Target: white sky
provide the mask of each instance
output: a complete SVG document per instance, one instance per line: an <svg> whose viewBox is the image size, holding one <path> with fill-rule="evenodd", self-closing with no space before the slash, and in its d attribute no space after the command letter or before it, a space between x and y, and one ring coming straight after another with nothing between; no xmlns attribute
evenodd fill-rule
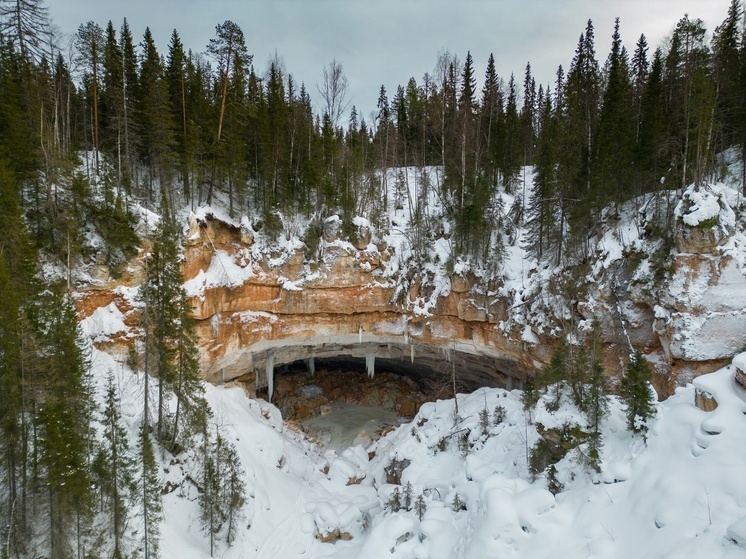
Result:
<svg viewBox="0 0 746 559"><path fill-rule="evenodd" d="M319 97L316 86L323 67L335 58L342 63L350 84L351 100L366 119L375 108L380 84L385 85L390 100L398 86L414 76L420 84L424 72L433 73L438 53L446 48L463 60L470 49L478 78L483 76L489 54L494 53L498 74L507 80L513 71L520 85L526 64L530 61L538 83L552 83L559 63L567 70L579 37L589 18L595 23L597 56L602 63L608 53L615 16L620 16L622 39L630 52L642 32L647 36L651 53L685 13L704 20L710 33L725 17L731 0L47 0L54 23L65 33L73 34L80 24L91 19L104 27L110 19L117 30L126 16L137 43L149 25L161 54L166 55L172 30L176 27L186 48L202 53L217 24L230 19L242 27L257 73L264 74L269 59L277 52L299 85L302 80L314 100Z"/></svg>

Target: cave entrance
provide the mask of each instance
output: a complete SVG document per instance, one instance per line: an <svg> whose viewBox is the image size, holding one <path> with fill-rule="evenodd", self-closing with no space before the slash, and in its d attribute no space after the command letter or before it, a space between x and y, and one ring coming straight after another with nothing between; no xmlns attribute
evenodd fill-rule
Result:
<svg viewBox="0 0 746 559"><path fill-rule="evenodd" d="M472 345L454 340L450 347L411 343L406 339L361 333L330 337L268 339L236 352L215 367L213 373L224 382L231 378L243 383L248 391L277 405L285 420L302 426L312 419L338 412L340 427L344 428L352 421L351 416L356 414L366 425L376 410L381 412L380 424L373 429L369 425L363 429L373 438L389 425L412 419L424 402L453 397L454 390L459 393L467 393L481 387L522 388L525 377L520 364L509 356L495 352L488 354L471 351ZM325 421L333 422L336 416L330 416Z"/></svg>
<svg viewBox="0 0 746 559"><path fill-rule="evenodd" d="M365 447L394 427L413 418L423 403L452 396L452 387L434 379L432 373L425 375L401 370L401 361L375 359L375 375L369 376L368 362L363 358L348 356L315 359L309 368L309 361L303 360L275 368L273 402L281 411L284 420L296 424L322 447L339 451L354 444L360 444Z"/></svg>

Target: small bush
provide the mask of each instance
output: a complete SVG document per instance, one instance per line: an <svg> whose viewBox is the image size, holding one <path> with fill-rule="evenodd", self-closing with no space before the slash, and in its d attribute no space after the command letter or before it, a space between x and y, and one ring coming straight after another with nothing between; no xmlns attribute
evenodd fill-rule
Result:
<svg viewBox="0 0 746 559"><path fill-rule="evenodd" d="M493 424L496 426L504 422L506 418L507 414L506 408L500 405L497 405L495 408L493 418Z"/></svg>

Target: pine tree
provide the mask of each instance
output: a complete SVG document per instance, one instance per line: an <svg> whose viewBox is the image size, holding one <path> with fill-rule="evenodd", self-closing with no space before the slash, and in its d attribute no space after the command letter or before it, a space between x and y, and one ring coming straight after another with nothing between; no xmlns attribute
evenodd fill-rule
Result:
<svg viewBox="0 0 746 559"><path fill-rule="evenodd" d="M669 176L674 187L683 189L692 182L701 187L712 166L712 149L713 117L716 102L715 87L709 77L710 69L710 53L705 41L706 30L701 19L691 20L687 15L679 21L673 33L665 61L665 81L667 105L667 141L670 171Z"/></svg>
<svg viewBox="0 0 746 559"><path fill-rule="evenodd" d="M100 26L92 21L79 25L76 37L76 44L79 60L83 65L87 74L87 81L90 85L88 93L88 102L92 108L92 147L94 151L94 183L99 169L100 132L99 113L99 95L101 75L102 53L104 42L103 31Z"/></svg>
<svg viewBox="0 0 746 559"><path fill-rule="evenodd" d="M652 376L650 367L642 352L636 350L629 362L624 375L621 380L619 388L621 397L627 407L626 413L629 429L635 433L646 433L648 428L647 422L655 414L655 401L650 384Z"/></svg>
<svg viewBox="0 0 746 559"><path fill-rule="evenodd" d="M220 97L220 107L217 131L217 142L221 141L222 134L228 97L228 89L231 81L234 77L236 70L236 61L241 60L243 69L251 64L252 56L248 55L243 32L238 25L231 21L227 20L223 24L216 25L216 37L209 40L207 50L214 58L217 64L218 78L218 83L221 90Z"/></svg>

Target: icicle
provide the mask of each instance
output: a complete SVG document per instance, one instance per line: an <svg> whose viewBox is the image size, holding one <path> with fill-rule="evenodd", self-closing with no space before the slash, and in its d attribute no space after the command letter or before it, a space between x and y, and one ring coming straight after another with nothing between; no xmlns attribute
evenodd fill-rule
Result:
<svg viewBox="0 0 746 559"><path fill-rule="evenodd" d="M362 339L363 331L362 325L360 325L359 328L359 343L362 343Z"/></svg>
<svg viewBox="0 0 746 559"><path fill-rule="evenodd" d="M446 362L451 364L452 358L452 353L451 348L445 347L443 350Z"/></svg>
<svg viewBox="0 0 746 559"><path fill-rule="evenodd" d="M402 316L402 320L404 333L404 343L407 344L409 343L408 329L408 325L407 320L405 316Z"/></svg>
<svg viewBox="0 0 746 559"><path fill-rule="evenodd" d="M509 391L513 389L513 378L512 376L508 376L507 379L506 387Z"/></svg>
<svg viewBox="0 0 746 559"><path fill-rule="evenodd" d="M270 354L267 358L266 365L266 374L267 380L268 398L271 403L272 399L274 386L274 355Z"/></svg>
<svg viewBox="0 0 746 559"><path fill-rule="evenodd" d="M369 378L373 378L375 373L375 353L366 353L365 356L367 373Z"/></svg>
<svg viewBox="0 0 746 559"><path fill-rule="evenodd" d="M307 359L307 369L308 371L311 375L315 374L315 357L311 357Z"/></svg>
<svg viewBox="0 0 746 559"><path fill-rule="evenodd" d="M415 355L415 349L414 345L411 345L410 348L410 359L412 364L414 363Z"/></svg>
<svg viewBox="0 0 746 559"><path fill-rule="evenodd" d="M210 322L212 330L213 338L217 338L219 334L220 324L220 314L216 313L210 318Z"/></svg>

